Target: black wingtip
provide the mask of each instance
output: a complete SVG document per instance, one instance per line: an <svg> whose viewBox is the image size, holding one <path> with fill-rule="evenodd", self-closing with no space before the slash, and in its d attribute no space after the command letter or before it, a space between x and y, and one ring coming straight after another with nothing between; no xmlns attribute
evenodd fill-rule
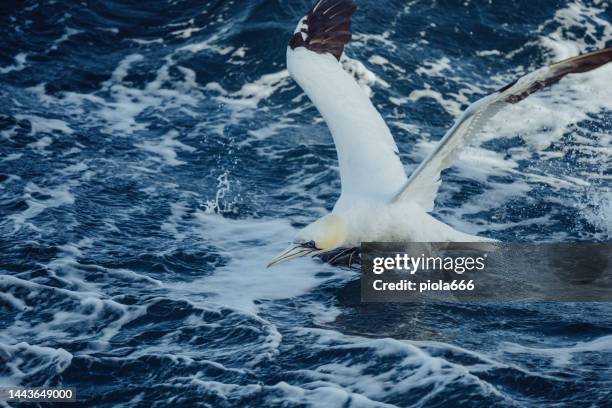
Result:
<svg viewBox="0 0 612 408"><path fill-rule="evenodd" d="M313 7L306 16L303 22L303 26L300 31L294 34L289 42L289 46L293 49L302 46L314 52L321 53L331 53L339 60L344 50L345 45L351 40L351 34L350 30L351 22L351 18L357 8L353 0L319 0Z"/></svg>
<svg viewBox="0 0 612 408"><path fill-rule="evenodd" d="M591 52L567 59L554 64L549 67L550 72L548 76L538 81L533 82L530 86L524 89L519 93L514 94L507 96L505 100L510 103L517 103L533 93L559 82L562 78L569 74L584 73L600 67L608 63L612 62L612 47L600 50ZM512 87L518 81L516 81L498 90L502 92Z"/></svg>
<svg viewBox="0 0 612 408"><path fill-rule="evenodd" d="M612 61L612 47L591 52L567 59L557 63L553 64L550 68L554 70L555 74L560 75L566 75L570 73L581 73L590 71Z"/></svg>

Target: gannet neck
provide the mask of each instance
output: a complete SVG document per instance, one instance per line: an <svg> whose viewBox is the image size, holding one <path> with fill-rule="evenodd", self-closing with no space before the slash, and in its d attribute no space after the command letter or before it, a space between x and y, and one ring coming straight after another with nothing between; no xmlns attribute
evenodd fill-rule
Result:
<svg viewBox="0 0 612 408"><path fill-rule="evenodd" d="M316 248L325 251L337 248L345 241L347 232L347 225L346 221L342 215L330 213L310 224L301 230L296 237L296 243L313 242Z"/></svg>

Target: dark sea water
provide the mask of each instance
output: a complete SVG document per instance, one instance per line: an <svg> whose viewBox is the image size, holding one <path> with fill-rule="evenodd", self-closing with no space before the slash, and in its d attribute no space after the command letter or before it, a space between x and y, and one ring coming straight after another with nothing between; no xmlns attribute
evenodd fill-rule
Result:
<svg viewBox="0 0 612 408"><path fill-rule="evenodd" d="M285 70L285 48L291 31L312 2L268 0L238 1L1 1L0 12L0 385L77 387L81 407L291 407L314 406L343 407L607 407L612 399L612 304L526 303L480 304L360 304L357 271L305 259L267 269L264 264L286 245L298 228L330 210L340 190L335 149L324 122ZM353 40L343 61L373 100L395 135L407 172L412 170L470 102L540 66L586 51L612 46L612 4L607 0L358 1ZM461 230L508 241L610 241L612 234L612 67L608 66L578 79L571 79L497 116L477 144L465 150L454 167L445 172L434 215Z"/></svg>

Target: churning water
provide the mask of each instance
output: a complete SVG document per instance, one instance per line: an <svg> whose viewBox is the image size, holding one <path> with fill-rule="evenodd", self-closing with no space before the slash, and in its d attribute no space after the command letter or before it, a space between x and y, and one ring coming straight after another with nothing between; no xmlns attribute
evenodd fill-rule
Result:
<svg viewBox="0 0 612 408"><path fill-rule="evenodd" d="M285 47L297 21L311 5L307 0L192 1L2 1L0 11L0 385L76 387L81 405L101 407L262 406L440 407L479 406L606 406L612 398L612 306L608 304L494 304L360 305L357 271L305 259L266 269L266 262L284 247L298 228L330 210L340 190L335 150L324 122L284 69ZM411 171L470 102L540 66L590 50L612 46L612 5L603 0L432 1L359 0L353 26L355 34L343 61L380 110L396 138L407 171ZM464 150L455 167L445 172L434 215L461 230L509 241L608 241L612 235L612 65L581 77L565 80L551 91L530 98L496 117L477 144Z"/></svg>

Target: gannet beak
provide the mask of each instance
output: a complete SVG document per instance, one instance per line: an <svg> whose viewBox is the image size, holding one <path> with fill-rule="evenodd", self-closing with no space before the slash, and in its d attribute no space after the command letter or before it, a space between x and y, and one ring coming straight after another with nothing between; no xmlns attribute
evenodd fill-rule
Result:
<svg viewBox="0 0 612 408"><path fill-rule="evenodd" d="M268 263L267 267L296 258L311 255L311 256L325 251L320 250L309 243L305 244L295 244L289 247L283 251L275 257Z"/></svg>

